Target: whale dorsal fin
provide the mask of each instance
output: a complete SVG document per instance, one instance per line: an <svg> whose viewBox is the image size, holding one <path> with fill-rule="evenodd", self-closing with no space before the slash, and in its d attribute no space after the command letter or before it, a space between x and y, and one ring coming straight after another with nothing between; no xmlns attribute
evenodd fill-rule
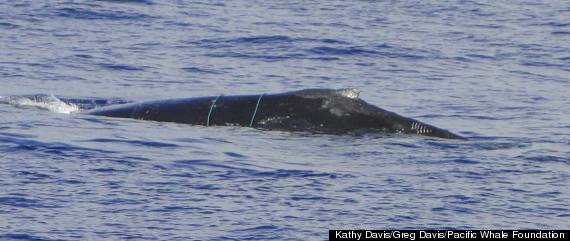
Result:
<svg viewBox="0 0 570 241"><path fill-rule="evenodd" d="M347 98L353 99L357 99L359 96L360 91L354 88L343 88L341 89L308 89L292 92L293 93L297 95L302 96L306 98L317 98L335 96L333 95L341 96Z"/></svg>

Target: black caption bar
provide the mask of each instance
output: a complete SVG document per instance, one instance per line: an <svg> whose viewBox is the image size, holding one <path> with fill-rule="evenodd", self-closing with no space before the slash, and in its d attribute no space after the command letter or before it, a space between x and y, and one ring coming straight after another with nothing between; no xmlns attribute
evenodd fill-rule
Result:
<svg viewBox="0 0 570 241"><path fill-rule="evenodd" d="M412 241L419 240L425 241L430 240L437 240L441 241L454 240L519 240L524 241L537 240L541 241L558 240L570 240L570 230L329 230L329 240L333 241L364 240L396 240L401 241L408 240Z"/></svg>

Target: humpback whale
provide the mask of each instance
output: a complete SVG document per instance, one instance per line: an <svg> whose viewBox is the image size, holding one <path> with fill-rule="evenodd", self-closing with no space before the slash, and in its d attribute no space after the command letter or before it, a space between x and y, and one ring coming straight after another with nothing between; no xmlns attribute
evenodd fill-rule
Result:
<svg viewBox="0 0 570 241"><path fill-rule="evenodd" d="M87 114L111 117L182 123L195 125L216 126L247 126L266 130L303 131L323 133L345 133L358 130L376 130L381 132L392 133L417 134L426 136L453 139L465 139L460 136L451 132L419 121L414 119L405 117L370 104L359 98L359 91L355 89L306 89L297 91L273 94L227 96L223 95L216 96L162 100L138 103L131 103L108 106L85 112Z"/></svg>

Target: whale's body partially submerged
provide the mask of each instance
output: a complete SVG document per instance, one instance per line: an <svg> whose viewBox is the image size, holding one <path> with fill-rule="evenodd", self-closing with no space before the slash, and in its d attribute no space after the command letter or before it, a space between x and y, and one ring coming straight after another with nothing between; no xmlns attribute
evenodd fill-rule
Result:
<svg viewBox="0 0 570 241"><path fill-rule="evenodd" d="M86 112L88 114L113 117L182 123L196 125L219 126L249 126L262 129L273 130L300 131L311 131L325 133L339 133L365 129L375 130L391 133L409 133L435 137L455 139L463 139L463 137L425 123L390 112L370 104L358 98L358 91L351 89L307 89L303 90L277 94L226 96L217 96L166 100L110 106Z"/></svg>

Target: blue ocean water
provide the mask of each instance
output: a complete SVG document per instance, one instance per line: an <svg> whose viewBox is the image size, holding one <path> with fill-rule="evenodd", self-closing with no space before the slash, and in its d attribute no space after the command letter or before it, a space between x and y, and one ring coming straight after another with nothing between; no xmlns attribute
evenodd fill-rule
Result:
<svg viewBox="0 0 570 241"><path fill-rule="evenodd" d="M570 3L563 1L233 1L178 0L34 1L0 1L0 96L50 94L107 103L199 96L272 93L309 88L357 88L362 90L361 98L380 107L442 127L470 138L466 142L411 136L345 136L267 131L238 127L207 127L59 113L62 106L0 103L0 239L29 240L163 240L276 239L327 240L329 228L391 228L570 228L570 97Z"/></svg>

